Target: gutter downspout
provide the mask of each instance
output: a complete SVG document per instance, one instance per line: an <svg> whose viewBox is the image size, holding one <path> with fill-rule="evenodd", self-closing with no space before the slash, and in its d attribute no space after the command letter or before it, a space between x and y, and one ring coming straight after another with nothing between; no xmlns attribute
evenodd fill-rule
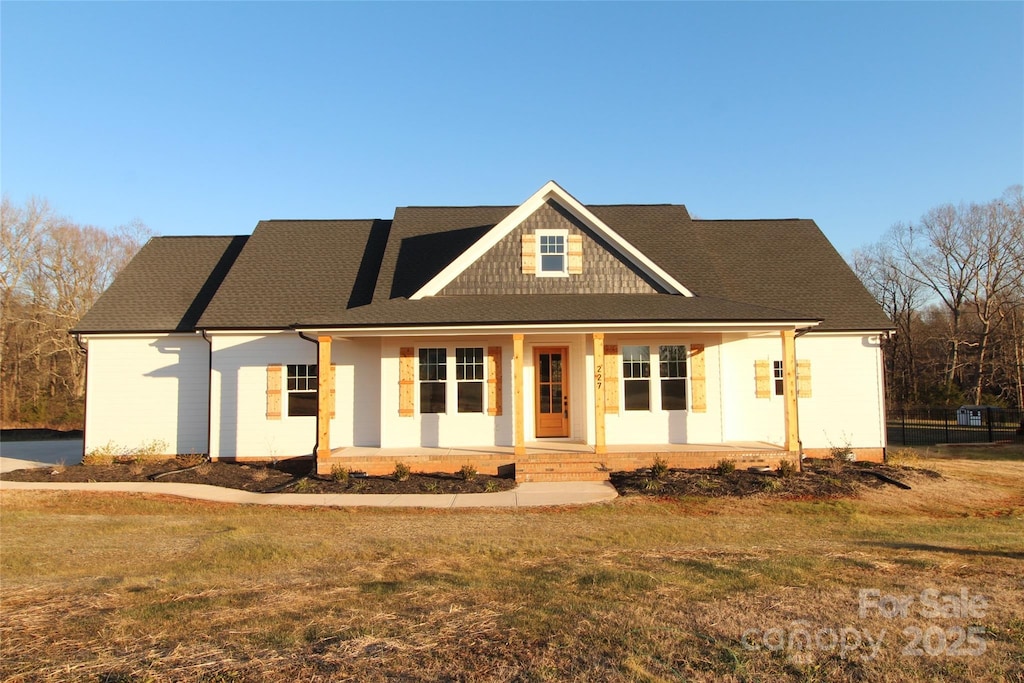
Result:
<svg viewBox="0 0 1024 683"><path fill-rule="evenodd" d="M314 440L314 445L312 451L314 464L313 467L315 472L317 465L316 457L317 459L317 450L319 446L319 409L316 424L316 436ZM306 336L304 332L298 330L297 333L301 339L305 340L314 344L319 351L319 342L317 339ZM318 376L321 370L318 366ZM319 405L319 394L318 396L318 407Z"/></svg>
<svg viewBox="0 0 1024 683"><path fill-rule="evenodd" d="M86 357L83 385L83 435L82 460L84 461L85 454L87 413L88 409L88 379L89 373L88 350L87 346L82 344L80 333L71 333L74 339L79 348Z"/></svg>
<svg viewBox="0 0 1024 683"><path fill-rule="evenodd" d="M208 354L208 388L207 397L208 401L207 418L207 456L208 460L212 461L212 385L213 381L212 370L212 341L207 335L207 329L200 329L199 332L203 338L208 344L209 349Z"/></svg>

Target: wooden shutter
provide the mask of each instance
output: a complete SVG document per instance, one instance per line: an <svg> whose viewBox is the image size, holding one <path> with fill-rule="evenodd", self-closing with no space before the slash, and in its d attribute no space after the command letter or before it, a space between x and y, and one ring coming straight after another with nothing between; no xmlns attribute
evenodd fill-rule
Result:
<svg viewBox="0 0 1024 683"><path fill-rule="evenodd" d="M498 416L502 415L502 347L498 346L492 346L488 348L488 355L487 359L488 415L494 416Z"/></svg>
<svg viewBox="0 0 1024 683"><path fill-rule="evenodd" d="M536 275L536 236L533 234L522 234L522 272L526 275Z"/></svg>
<svg viewBox="0 0 1024 683"><path fill-rule="evenodd" d="M267 365L267 387L266 391L267 399L267 405L266 416L268 420L280 420L282 415L282 365Z"/></svg>
<svg viewBox="0 0 1024 683"><path fill-rule="evenodd" d="M328 407L330 419L334 419L336 416L336 364L331 364L329 368L330 374L328 378L329 392Z"/></svg>
<svg viewBox="0 0 1024 683"><path fill-rule="evenodd" d="M414 415L415 362L415 349L411 347L400 347L399 384L399 415L403 417L410 417Z"/></svg>
<svg viewBox="0 0 1024 683"><path fill-rule="evenodd" d="M695 412L707 412L706 377L704 345L700 344L692 344L690 356L691 390L692 388L691 410Z"/></svg>
<svg viewBox="0 0 1024 683"><path fill-rule="evenodd" d="M798 398L811 398L811 365L809 360L797 360L797 394Z"/></svg>
<svg viewBox="0 0 1024 683"><path fill-rule="evenodd" d="M771 393L770 370L770 365L768 360L756 360L754 364L755 366L755 380L756 384L755 395L756 398L770 398Z"/></svg>
<svg viewBox="0 0 1024 683"><path fill-rule="evenodd" d="M583 270L583 235L569 235L567 242L568 274L582 274Z"/></svg>
<svg viewBox="0 0 1024 683"><path fill-rule="evenodd" d="M608 344L604 344L605 413L619 413L619 370L620 362L619 349L618 345Z"/></svg>

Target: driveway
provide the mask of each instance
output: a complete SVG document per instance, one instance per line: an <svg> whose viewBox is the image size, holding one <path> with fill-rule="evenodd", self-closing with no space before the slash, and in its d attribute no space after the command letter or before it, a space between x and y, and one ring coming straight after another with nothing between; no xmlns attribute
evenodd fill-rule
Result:
<svg viewBox="0 0 1024 683"><path fill-rule="evenodd" d="M81 463L83 449L83 439L62 439L60 440L13 441L0 441L0 472L6 472L19 469L38 467L44 467L62 463L69 465Z"/></svg>

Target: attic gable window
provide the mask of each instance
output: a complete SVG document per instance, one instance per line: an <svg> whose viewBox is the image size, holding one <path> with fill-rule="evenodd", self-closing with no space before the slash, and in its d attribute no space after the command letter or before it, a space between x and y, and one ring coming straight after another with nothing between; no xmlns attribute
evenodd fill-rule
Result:
<svg viewBox="0 0 1024 683"><path fill-rule="evenodd" d="M567 253L568 230L538 230L536 234L539 260L537 271L537 276L568 276L567 264L568 260Z"/></svg>

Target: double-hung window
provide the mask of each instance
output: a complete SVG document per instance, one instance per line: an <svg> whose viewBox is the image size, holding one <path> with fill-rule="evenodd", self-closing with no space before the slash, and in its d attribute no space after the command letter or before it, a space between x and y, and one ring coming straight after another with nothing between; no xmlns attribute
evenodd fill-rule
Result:
<svg viewBox="0 0 1024 683"><path fill-rule="evenodd" d="M422 348L419 351L420 413L446 413L447 352L446 348Z"/></svg>
<svg viewBox="0 0 1024 683"><path fill-rule="evenodd" d="M624 406L627 411L650 410L650 348L646 346L622 346L623 370Z"/></svg>
<svg viewBox="0 0 1024 683"><path fill-rule="evenodd" d="M479 347L463 348L456 347L455 352L457 390L457 410L461 413L483 413L484 366L483 348Z"/></svg>
<svg viewBox="0 0 1024 683"><path fill-rule="evenodd" d="M659 346L659 364L661 395L661 410L686 410L687 406L686 390L687 362L686 347L681 345Z"/></svg>
<svg viewBox="0 0 1024 683"><path fill-rule="evenodd" d="M289 364L287 368L287 394L288 416L317 416L317 365Z"/></svg>
<svg viewBox="0 0 1024 683"><path fill-rule="evenodd" d="M784 393L784 367L782 361L773 361L774 394L781 397Z"/></svg>
<svg viewBox="0 0 1024 683"><path fill-rule="evenodd" d="M538 230L536 234L539 254L539 266L536 274L551 276L566 275L568 271L567 266L567 231L561 230Z"/></svg>

